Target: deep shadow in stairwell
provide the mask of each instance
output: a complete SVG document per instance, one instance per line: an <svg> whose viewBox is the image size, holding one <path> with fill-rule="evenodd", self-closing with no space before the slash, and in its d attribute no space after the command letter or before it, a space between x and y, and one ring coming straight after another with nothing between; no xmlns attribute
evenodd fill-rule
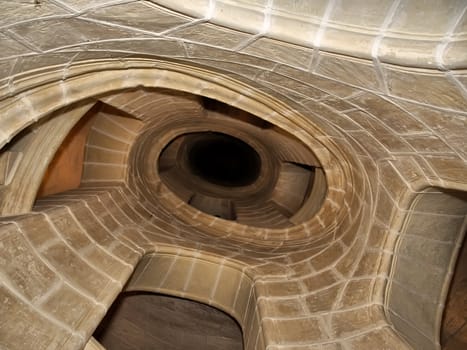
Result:
<svg viewBox="0 0 467 350"><path fill-rule="evenodd" d="M223 312L204 304L184 299L151 293L134 292L121 294L114 303L104 319L94 333L94 337L108 350L132 350L136 349L153 350L243 350L242 332L235 320Z"/></svg>
<svg viewBox="0 0 467 350"><path fill-rule="evenodd" d="M239 139L222 133L217 133L210 132L206 133L200 133L198 137L191 143L188 152L188 163L192 172L206 181L222 186L231 187L246 186L256 181L260 173L261 165L261 160L259 155L251 146Z"/></svg>

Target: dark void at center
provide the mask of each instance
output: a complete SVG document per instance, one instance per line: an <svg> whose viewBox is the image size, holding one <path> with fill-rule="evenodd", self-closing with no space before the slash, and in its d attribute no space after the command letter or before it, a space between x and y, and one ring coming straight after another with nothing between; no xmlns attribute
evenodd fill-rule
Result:
<svg viewBox="0 0 467 350"><path fill-rule="evenodd" d="M200 134L190 145L188 149L188 164L192 172L206 181L218 185L230 187L236 187L249 185L257 179L260 173L261 165L261 160L259 155L251 146L239 139L222 133L210 133Z"/></svg>

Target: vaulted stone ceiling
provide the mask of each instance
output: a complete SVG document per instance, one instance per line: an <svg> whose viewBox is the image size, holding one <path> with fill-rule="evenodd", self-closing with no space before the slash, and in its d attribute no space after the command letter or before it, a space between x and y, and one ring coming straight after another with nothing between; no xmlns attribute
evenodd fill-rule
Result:
<svg viewBox="0 0 467 350"><path fill-rule="evenodd" d="M245 349L438 349L441 317L454 263L465 232L467 176L467 108L467 5L464 0L387 1L199 0L184 1L28 0L0 2L0 211L0 349L93 349L99 345L90 337L120 291L152 291L193 299L218 307L234 317L242 327ZM191 150L198 141L192 135L212 132L234 137L254 148L262 162L256 181L235 189L210 183L191 174L183 150ZM78 188L37 199L44 175L63 141L79 121L84 122L85 151ZM212 110L208 101L232 106Z"/></svg>

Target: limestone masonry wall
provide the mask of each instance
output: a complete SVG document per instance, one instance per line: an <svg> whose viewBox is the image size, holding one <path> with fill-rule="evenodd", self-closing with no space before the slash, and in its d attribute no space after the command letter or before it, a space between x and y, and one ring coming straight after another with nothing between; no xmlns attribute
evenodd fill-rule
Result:
<svg viewBox="0 0 467 350"><path fill-rule="evenodd" d="M466 229L467 199L467 3L463 0L386 1L214 0L70 0L0 1L0 349L98 349L102 346L91 336L121 291L152 291L196 300L219 308L235 318L242 328L245 350L440 349L440 331L447 292ZM263 160L259 180L235 192L176 175L164 176L158 164L162 151L174 138L193 132L220 132L249 141ZM66 137L80 121L88 120L84 149L79 187L37 199L44 175ZM189 204L195 192L231 201L233 195L245 200L237 221L220 219ZM221 112L208 109L205 98L232 106ZM166 162L176 170L184 163L172 154Z"/></svg>

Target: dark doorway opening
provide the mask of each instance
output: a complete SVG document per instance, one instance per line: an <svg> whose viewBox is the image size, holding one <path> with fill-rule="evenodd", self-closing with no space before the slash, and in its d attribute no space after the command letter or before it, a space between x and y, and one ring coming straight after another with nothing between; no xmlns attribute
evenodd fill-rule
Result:
<svg viewBox="0 0 467 350"><path fill-rule="evenodd" d="M94 333L94 337L108 350L132 350L136 349L167 350L243 350L242 330L235 320L223 312L207 305L193 301L164 295L142 292L122 293L114 303L101 323Z"/></svg>

